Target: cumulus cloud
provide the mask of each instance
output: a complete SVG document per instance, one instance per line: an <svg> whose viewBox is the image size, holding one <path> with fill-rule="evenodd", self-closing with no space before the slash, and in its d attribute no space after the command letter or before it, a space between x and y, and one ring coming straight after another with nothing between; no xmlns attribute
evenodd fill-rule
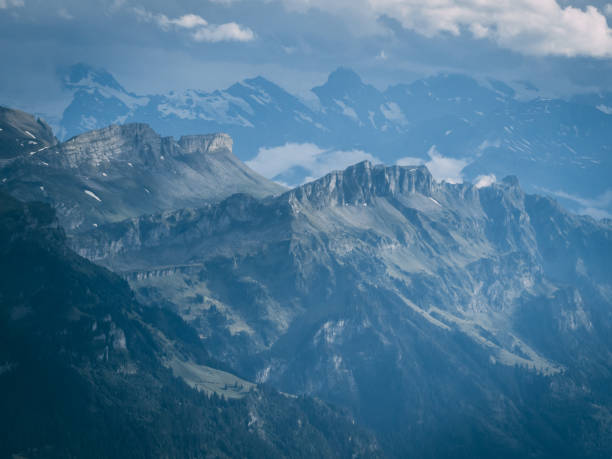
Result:
<svg viewBox="0 0 612 459"><path fill-rule="evenodd" d="M438 151L434 144L428 151L429 160L427 161L419 158L409 157L400 158L395 164L403 166L425 165L431 173L434 178L439 181L445 181L449 183L459 183L463 182L462 170L470 163L466 160L462 159L457 159L443 156Z"/></svg>
<svg viewBox="0 0 612 459"><path fill-rule="evenodd" d="M208 42L213 43L227 41L247 42L254 39L255 35L251 29L242 26L234 22L231 22L217 25L208 23L205 19L198 15L194 14L188 14L175 18L170 18L163 14L156 14L138 6L133 11L141 21L157 24L162 30L167 31L173 28L189 30L191 38L195 41L200 42Z"/></svg>
<svg viewBox="0 0 612 459"><path fill-rule="evenodd" d="M340 15L355 14L368 18L373 22L384 16L397 20L402 27L430 37L440 34L458 35L465 33L477 39L488 39L505 48L528 55L537 55L612 57L612 32L603 13L592 5L582 9L570 5L562 7L556 0L439 0L433 1L411 0L339 0L331 2L327 0L281 0L289 9L303 11L314 8ZM607 15L612 11L612 6L608 5L603 9Z"/></svg>
<svg viewBox="0 0 612 459"><path fill-rule="evenodd" d="M23 7L26 5L25 4L24 0L0 0L0 9L7 9L13 7Z"/></svg>
<svg viewBox="0 0 612 459"><path fill-rule="evenodd" d="M195 41L204 42L211 42L232 41L247 42L253 40L255 37L254 33L248 28L241 27L241 26L234 22L217 25L211 25L207 27L202 27L195 31L192 36Z"/></svg>
<svg viewBox="0 0 612 459"><path fill-rule="evenodd" d="M475 186L478 190L478 188L483 188L488 187L495 183L496 181L496 177L493 173L488 175L479 175L476 179Z"/></svg>
<svg viewBox="0 0 612 459"><path fill-rule="evenodd" d="M286 178L290 176L293 169L298 168L306 172L308 177L306 181L318 178L334 170L341 170L353 164L367 160L378 164L378 159L369 153L359 150L344 151L326 150L312 143L286 143L285 145L269 148L260 148L256 157L245 163L251 168L265 177L279 181L287 182ZM293 186L298 183L288 183Z"/></svg>

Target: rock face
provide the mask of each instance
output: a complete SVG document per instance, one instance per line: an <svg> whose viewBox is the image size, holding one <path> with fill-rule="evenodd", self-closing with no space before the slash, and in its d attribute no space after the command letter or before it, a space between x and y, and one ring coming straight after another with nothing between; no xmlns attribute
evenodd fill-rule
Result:
<svg viewBox="0 0 612 459"><path fill-rule="evenodd" d="M102 223L170 209L201 205L208 201L221 199L237 192L250 193L258 197L281 192L283 188L265 179L249 169L232 154L232 140L227 134L217 134L181 137L177 142L172 138L162 138L145 124L130 124L121 126L112 126L80 135L63 143L25 153L3 163L0 167L1 187L22 200L42 200L53 203L57 210L61 222L71 231L80 231Z"/></svg>
<svg viewBox="0 0 612 459"><path fill-rule="evenodd" d="M62 125L67 137L114 123L145 122L163 135L179 135L204 132L226 132L239 141L234 151L241 160L251 160L261 148L279 147L288 144L317 144L322 150L367 152L388 165L414 157L425 163L435 159L427 154L434 145L441 156L463 161L465 166L461 173L468 180L475 181L478 176L494 174L499 178L509 175L519 175L524 188L529 192L555 192L569 208L601 215L612 214L612 205L601 197L609 190L612 165L609 147L612 128L612 94L587 95L570 100L542 98L534 88L511 88L499 81L478 81L463 75L443 74L392 86L382 91L365 82L353 71L342 67L330 74L326 82L312 90L313 103L306 103L264 78L247 79L223 90L208 92L193 90L180 93L140 96L129 93L107 72L80 65L66 75L65 86L75 92L73 100L64 113ZM313 172L296 166L269 177L284 183L300 184Z"/></svg>
<svg viewBox="0 0 612 459"><path fill-rule="evenodd" d="M360 419L376 429L397 456L512 457L604 456L610 454L612 339L612 223L568 214L551 199L525 194L514 176L487 187L436 182L425 167L383 167L364 162L274 197L260 200L242 194L196 209L162 213L107 225L77 236L72 243L82 255L124 274L143 302L171 305L198 331L214 354L250 377L293 393L313 394L352 409Z"/></svg>
<svg viewBox="0 0 612 459"><path fill-rule="evenodd" d="M0 456L5 457L135 457L296 457L305 455L317 457L380 457L380 451L372 435L354 425L353 419L317 400L289 397L244 381L229 373L210 367L216 364L191 328L169 311L143 307L136 302L127 284L116 275L77 256L65 244L65 237L49 205L41 203L22 203L0 192L0 392ZM187 384L209 395L190 389Z"/></svg>
<svg viewBox="0 0 612 459"><path fill-rule="evenodd" d="M34 154L57 144L58 142L53 133L51 128L43 121L27 113L0 106L0 161L28 154Z"/></svg>

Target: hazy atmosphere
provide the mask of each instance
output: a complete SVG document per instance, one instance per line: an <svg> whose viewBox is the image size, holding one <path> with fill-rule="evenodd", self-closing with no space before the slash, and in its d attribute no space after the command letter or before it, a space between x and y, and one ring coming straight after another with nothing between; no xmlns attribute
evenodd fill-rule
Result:
<svg viewBox="0 0 612 459"><path fill-rule="evenodd" d="M610 458L612 451L612 3L606 0L98 0L0 0L0 435L0 457L200 458Z"/></svg>

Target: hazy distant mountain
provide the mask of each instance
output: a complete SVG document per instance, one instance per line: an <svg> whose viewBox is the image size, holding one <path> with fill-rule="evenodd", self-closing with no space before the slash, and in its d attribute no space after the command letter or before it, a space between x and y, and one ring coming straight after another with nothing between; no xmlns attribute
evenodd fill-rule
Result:
<svg viewBox="0 0 612 459"><path fill-rule="evenodd" d="M286 396L240 379L230 373L207 366L214 362L193 331L170 311L138 305L126 283L117 276L79 257L68 249L50 206L42 203L24 204L0 192L0 390L0 456L5 457L292 457L379 457L379 449L371 436L355 426L352 418L316 400Z"/></svg>
<svg viewBox="0 0 612 459"><path fill-rule="evenodd" d="M612 349L612 223L569 214L550 199L524 193L514 176L488 186L438 183L424 167L383 167L364 162L272 198L260 199L238 194L218 204L132 219L80 234L73 242L81 254L116 271L128 279L142 301L168 304L196 329L214 355L253 378L289 392L315 395L350 408L363 422L377 430L392 455L424 457L607 457L612 451L611 421Z"/></svg>
<svg viewBox="0 0 612 459"><path fill-rule="evenodd" d="M235 152L243 160L252 160L262 148L282 147L288 144L314 144L324 151L364 151L386 164L427 162L438 179L475 181L481 175L518 175L527 191L553 193L569 208L597 216L612 212L609 178L612 174L610 135L612 131L612 100L609 95L595 94L576 97L569 101L538 98L537 87L518 85L515 90L499 80L477 81L464 75L437 75L407 84L399 84L382 91L363 82L355 72L341 68L332 73L326 83L312 90L316 103L305 103L264 78L247 79L224 90L209 93L195 90L161 95L136 95L128 92L107 72L79 64L64 75L64 84L75 95L61 122L63 137L71 136L113 123L144 122L163 135L180 135L205 132L226 132L237 140ZM283 150L285 167L267 177L298 185L306 178L337 167L334 163L310 170L296 148ZM450 163L444 158L451 158L460 162Z"/></svg>
<svg viewBox="0 0 612 459"><path fill-rule="evenodd" d="M27 144L18 155L0 164L1 188L22 200L41 200L53 203L57 210L62 224L72 230L82 230L107 221L117 221L147 213L199 205L207 201L221 199L237 192L244 192L259 196L283 192L282 187L265 179L248 168L232 154L232 139L224 134L185 136L177 140L161 137L145 124L129 124L121 126L112 126L77 136L63 143L52 145L47 137L40 137L39 131L30 132L32 145ZM3 132L11 133L20 129L0 119ZM7 156L12 150L2 150L2 155Z"/></svg>

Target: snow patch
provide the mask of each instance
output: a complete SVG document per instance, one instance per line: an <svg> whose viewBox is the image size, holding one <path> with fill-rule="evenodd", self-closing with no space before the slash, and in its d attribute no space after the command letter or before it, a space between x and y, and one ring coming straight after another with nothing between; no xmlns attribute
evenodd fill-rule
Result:
<svg viewBox="0 0 612 459"><path fill-rule="evenodd" d="M29 136L34 139L36 139L36 137L31 133L27 130L23 131Z"/></svg>
<svg viewBox="0 0 612 459"><path fill-rule="evenodd" d="M103 202L101 200L96 194L89 190L84 190L84 193L93 198L99 202Z"/></svg>
<svg viewBox="0 0 612 459"><path fill-rule="evenodd" d="M343 116L344 115L352 119L357 122L359 122L360 121L358 116L356 112L353 108L348 106L342 101L335 99L334 98L334 102L342 109Z"/></svg>
<svg viewBox="0 0 612 459"><path fill-rule="evenodd" d="M438 201L431 197L429 197L430 200L440 207L442 207L442 206Z"/></svg>
<svg viewBox="0 0 612 459"><path fill-rule="evenodd" d="M397 123L401 125L405 125L409 124L409 123L402 111L400 106L393 102L389 102L381 105L380 109L384 117L389 121Z"/></svg>

